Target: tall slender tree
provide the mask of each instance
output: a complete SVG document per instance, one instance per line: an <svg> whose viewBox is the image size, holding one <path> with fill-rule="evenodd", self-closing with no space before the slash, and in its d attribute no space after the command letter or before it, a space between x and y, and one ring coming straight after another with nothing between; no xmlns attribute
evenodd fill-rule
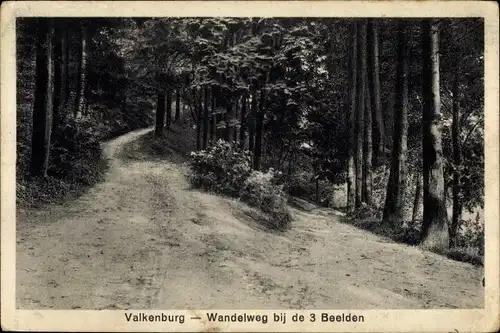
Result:
<svg viewBox="0 0 500 333"><path fill-rule="evenodd" d="M52 125L52 131L55 131L57 128L60 120L61 114L61 106L65 98L64 96L65 92L64 93L65 85L64 80L65 76L64 72L65 68L64 57L65 53L64 30L63 22L58 20L54 22L54 41L53 45L54 53L54 95L53 102Z"/></svg>
<svg viewBox="0 0 500 333"><path fill-rule="evenodd" d="M397 48L397 57L396 92L394 114L393 146L392 153L390 173L386 194L383 216L383 224L391 226L403 221L405 189L406 189L407 168L406 164L407 158L408 110L408 51L407 30L407 23L403 21L398 21Z"/></svg>
<svg viewBox="0 0 500 333"><path fill-rule="evenodd" d="M180 99L182 87L181 87L179 83L176 88L176 104L175 102L176 107L175 112L175 119L174 117L175 122L179 121L180 117Z"/></svg>
<svg viewBox="0 0 500 333"><path fill-rule="evenodd" d="M240 149L244 149L246 140L246 128L247 128L246 124L247 102L246 93L243 94L241 103L240 122L239 143L239 145Z"/></svg>
<svg viewBox="0 0 500 333"><path fill-rule="evenodd" d="M442 135L442 120L440 95L439 52L439 30L438 23L431 19L424 19L422 25L423 71L422 75L423 79L422 85L423 89L423 201L423 220L421 240L421 245L425 248L445 248L449 246L448 221L445 203L445 194L443 168Z"/></svg>
<svg viewBox="0 0 500 333"><path fill-rule="evenodd" d="M32 133L30 174L35 177L39 176L46 177L47 173L50 150L51 125L52 121L51 115L53 110L53 74L54 59L52 54L53 50L53 44L54 29L52 19L40 18L37 23L36 67L35 88L35 98L33 110L33 128Z"/></svg>
<svg viewBox="0 0 500 333"><path fill-rule="evenodd" d="M254 84L252 84L251 87L251 107L249 117L247 121L249 134L249 141L248 150L251 152L255 151L254 150L255 136L255 121L257 110L257 90Z"/></svg>
<svg viewBox="0 0 500 333"><path fill-rule="evenodd" d="M260 94L259 109L256 118L255 142L254 151L254 169L259 171L261 166L262 144L262 135L264 115L264 107L265 97L264 88L260 88Z"/></svg>
<svg viewBox="0 0 500 333"><path fill-rule="evenodd" d="M194 97L195 103L194 103L196 110L196 144L197 150L200 150L202 146L201 130L202 124L202 93L201 89L196 88L195 90L194 88Z"/></svg>
<svg viewBox="0 0 500 333"><path fill-rule="evenodd" d="M364 125L363 159L363 201L369 205L373 204L372 203L372 159L373 155L372 146L372 116L370 104L370 97L371 93L367 78L365 75L364 89L365 93ZM365 53L365 58L362 62L366 63L366 52L362 52ZM364 69L368 66L363 66Z"/></svg>
<svg viewBox="0 0 500 333"><path fill-rule="evenodd" d="M167 129L170 129L172 124L172 88L170 87L167 88L166 99L166 125Z"/></svg>
<svg viewBox="0 0 500 333"><path fill-rule="evenodd" d="M63 58L62 63L63 63L62 70L62 76L63 84L61 94L61 101L66 107L68 103L70 95L70 82L69 78L70 72L69 64L70 60L70 48L69 37L70 39L69 30L70 32L69 25L67 22L63 25L65 29L63 33L62 54Z"/></svg>
<svg viewBox="0 0 500 333"><path fill-rule="evenodd" d="M460 173L461 161L460 128L460 107L459 98L460 94L459 89L459 77L460 73L459 66L457 66L453 80L452 97L453 101L452 104L452 141L453 169L452 192L453 201L452 212L452 221L449 229L450 233L450 247L455 245L455 243L458 225L462 214L462 206L460 189L461 185L460 183L461 171Z"/></svg>
<svg viewBox="0 0 500 333"><path fill-rule="evenodd" d="M358 54L357 59L359 76L356 83L357 88L356 99L357 97L356 110L356 156L355 160L356 174L356 194L355 203L356 207L362 206L361 205L363 197L362 195L363 183L363 148L364 126L365 100L366 65L366 21L358 22L357 33L357 48Z"/></svg>
<svg viewBox="0 0 500 333"><path fill-rule="evenodd" d="M158 137L162 137L164 133L165 109L165 96L164 92L160 91L159 91L157 95L157 106L156 110L155 131L155 136Z"/></svg>
<svg viewBox="0 0 500 333"><path fill-rule="evenodd" d="M226 97L226 106L225 119L224 117L225 123L224 140L228 142L232 141L233 135L233 128L231 124L232 116L234 107L233 106L232 99L228 94Z"/></svg>
<svg viewBox="0 0 500 333"><path fill-rule="evenodd" d="M347 168L348 172L347 183L347 209L349 213L353 212L355 207L356 189L355 146L355 138L356 134L355 130L356 126L355 122L356 108L357 66L357 26L354 22L350 28L350 33L351 39L350 43L349 64L348 63L349 71L348 85L349 91L349 105L347 111L348 114L347 119L347 127L349 132L348 145L348 153Z"/></svg>
<svg viewBox="0 0 500 333"><path fill-rule="evenodd" d="M209 92L208 85L205 85L204 90L204 95L203 116L203 149L206 149L208 146L208 141L209 121L209 112L208 114L209 108L209 102L208 104L209 98Z"/></svg>
<svg viewBox="0 0 500 333"><path fill-rule="evenodd" d="M78 69L77 82L77 86L75 104L75 114L77 118L83 115L86 105L86 100L85 100L87 88L86 87L87 83L88 67L88 38L86 23L83 19L80 23L79 32L79 46L80 46L78 62L79 66Z"/></svg>
<svg viewBox="0 0 500 333"><path fill-rule="evenodd" d="M212 92L211 96L212 116L212 124L210 128L210 138L213 142L216 138L217 124L217 119L216 100L216 87L212 86L211 92Z"/></svg>
<svg viewBox="0 0 500 333"><path fill-rule="evenodd" d="M415 224L420 213L422 196L422 177L421 170L417 170L414 174L415 182L415 194L413 203L412 218L411 220L412 224Z"/></svg>
<svg viewBox="0 0 500 333"><path fill-rule="evenodd" d="M233 134L232 141L236 143L239 136L238 135L238 123L237 125L238 120L239 104L239 97L237 96L235 96L234 101L233 116L232 120L233 126Z"/></svg>
<svg viewBox="0 0 500 333"><path fill-rule="evenodd" d="M368 33L367 37L368 51L368 77L370 89L370 105L372 114L373 134L373 150L374 154L373 163L375 167L379 165L384 154L385 146L385 138L384 121L381 108L380 81L379 48L379 44L378 27L377 22L373 19L368 20Z"/></svg>

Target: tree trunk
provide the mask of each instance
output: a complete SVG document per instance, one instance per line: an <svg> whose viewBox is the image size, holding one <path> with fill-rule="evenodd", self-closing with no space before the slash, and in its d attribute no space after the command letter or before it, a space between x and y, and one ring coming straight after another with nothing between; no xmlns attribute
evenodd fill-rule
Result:
<svg viewBox="0 0 500 333"><path fill-rule="evenodd" d="M162 92L158 92L157 101L156 119L155 126L155 136L158 137L162 137L163 135L164 124L165 118L165 94Z"/></svg>
<svg viewBox="0 0 500 333"><path fill-rule="evenodd" d="M450 228L450 247L454 246L456 242L457 229L458 227L462 212L462 204L460 198L460 178L461 156L459 138L460 140L459 123L459 84L458 80L459 72L456 68L453 84L453 99L452 114L453 112L452 121L452 139L453 161L453 178L452 193L453 197L452 220Z"/></svg>
<svg viewBox="0 0 500 333"><path fill-rule="evenodd" d="M89 111L89 103L91 99L90 97L91 91L90 81L88 80L88 76L86 76L86 80L84 93L83 104L83 115L87 115L89 114L88 109Z"/></svg>
<svg viewBox="0 0 500 333"><path fill-rule="evenodd" d="M382 115L380 95L379 58L379 51L378 28L376 23L371 18L368 23L368 36L367 40L368 48L368 77L370 89L370 103L372 116L373 138L373 151L374 157L373 162L374 166L379 166L381 162L381 158L384 156L385 138L384 123Z"/></svg>
<svg viewBox="0 0 500 333"><path fill-rule="evenodd" d="M210 139L213 141L217 139L216 136L217 121L216 106L216 96L215 87L212 87L212 104L211 102L212 108L212 124L210 132Z"/></svg>
<svg viewBox="0 0 500 333"><path fill-rule="evenodd" d="M348 213L353 213L355 206L355 188L356 172L354 155L355 149L355 125L356 103L356 96L357 64L357 29L356 24L352 24L351 29L351 40L349 62L349 79L348 83L349 95L349 103L347 121L348 122L347 127L349 132L348 147L348 160L347 167L348 171L347 184L347 209Z"/></svg>
<svg viewBox="0 0 500 333"><path fill-rule="evenodd" d="M419 214L420 214L420 210L422 193L422 184L421 175L419 171L418 170L415 174L415 179L416 187L414 200L413 205L412 218L411 223L412 221L412 225L415 225Z"/></svg>
<svg viewBox="0 0 500 333"><path fill-rule="evenodd" d="M230 142L233 136L232 130L232 126L230 124L232 118L232 114L233 110L232 100L230 96L227 96L226 107L226 111L224 119L225 121L225 126L224 137L225 141Z"/></svg>
<svg viewBox="0 0 500 333"><path fill-rule="evenodd" d="M166 125L167 129L170 129L172 124L172 89L170 88L167 89L166 100Z"/></svg>
<svg viewBox="0 0 500 333"><path fill-rule="evenodd" d="M38 19L37 36L35 90L35 98L33 111L32 152L30 168L30 174L34 177L40 176L45 177L47 173L50 150L51 122L52 124L51 114L53 110L53 71L52 42L54 32L51 19L42 19Z"/></svg>
<svg viewBox="0 0 500 333"><path fill-rule="evenodd" d="M68 30L70 29L65 29L62 47L63 47L63 74L62 72L63 80L63 87L61 95L61 99L65 106L68 104L69 100L70 93L69 70L70 53L69 40L69 35Z"/></svg>
<svg viewBox="0 0 500 333"><path fill-rule="evenodd" d="M84 23L82 21L80 29L80 44L79 65L77 81L77 86L75 106L75 113L76 117L80 117L84 113L85 105L85 97L87 78L87 60L88 56L87 47L87 33L86 28Z"/></svg>
<svg viewBox="0 0 500 333"><path fill-rule="evenodd" d="M255 147L254 148L254 170L260 170L261 164L262 142L262 133L264 113L264 100L265 102L264 88L261 88L260 95L260 99L259 108L256 119Z"/></svg>
<svg viewBox="0 0 500 333"><path fill-rule="evenodd" d="M179 121L180 117L180 101L181 91L179 90L183 89L181 87L177 87L176 92L176 104L175 115L175 119L174 117L175 122Z"/></svg>
<svg viewBox="0 0 500 333"><path fill-rule="evenodd" d="M232 121L234 123L233 132L233 139L232 137L233 142L237 143L238 135L238 128L237 123L239 108L239 100L238 96L236 96L234 105Z"/></svg>
<svg viewBox="0 0 500 333"><path fill-rule="evenodd" d="M209 92L208 85L206 85L204 89L204 98L203 119L203 149L206 149L208 146L208 140L209 120L208 106L209 96Z"/></svg>
<svg viewBox="0 0 500 333"><path fill-rule="evenodd" d="M54 29L54 41L53 45L54 49L54 95L53 100L52 123L52 134L57 130L60 120L61 114L61 104L64 99L63 95L65 86L63 82L64 82L64 70L65 66L64 62L64 35L63 28L60 21L56 23Z"/></svg>
<svg viewBox="0 0 500 333"><path fill-rule="evenodd" d="M364 22L358 23L357 32L357 43L358 41L357 49L358 53L357 62L359 70L359 76L357 79L357 89L356 132L356 157L355 161L356 173L356 196L355 201L356 207L360 207L362 202L363 172L363 140L364 128L365 90L364 92L366 77L366 72L362 70L363 66L366 70L366 63L363 59L366 53L361 52L363 48L366 52L366 24Z"/></svg>
<svg viewBox="0 0 500 333"><path fill-rule="evenodd" d="M196 142L197 150L200 150L202 145L201 140L201 130L202 120L201 122L202 114L202 105L201 101L202 97L201 94L202 92L197 89L194 92L194 96L196 111L196 123L197 121L196 128Z"/></svg>
<svg viewBox="0 0 500 333"><path fill-rule="evenodd" d="M240 115L240 123L239 142L239 146L242 150L243 149L245 148L246 136L246 121L247 103L246 94L245 92L242 98L242 103Z"/></svg>
<svg viewBox="0 0 500 333"><path fill-rule="evenodd" d="M315 204L319 206L320 202L319 191L319 177L316 177L315 182L315 192L316 196L315 201L317 203Z"/></svg>
<svg viewBox="0 0 500 333"><path fill-rule="evenodd" d="M255 87L252 87L251 98L251 105L250 116L248 120L249 142L249 146L248 150L253 153L254 149L255 135L255 119L257 111L257 92Z"/></svg>
<svg viewBox="0 0 500 333"><path fill-rule="evenodd" d="M394 116L393 145L390 174L387 189L382 223L389 226L394 226L398 223L404 223L404 199L406 187L407 169L406 163L407 157L407 144L408 122L407 116L408 104L408 59L406 33L406 24L399 21L398 25L397 48L397 58L396 62L397 66L395 107Z"/></svg>
<svg viewBox="0 0 500 333"><path fill-rule="evenodd" d="M425 248L438 248L443 249L449 247L448 222L445 200L445 196L442 154L442 136L441 132L442 122L442 116L440 108L439 69L439 32L437 24L434 20L426 19L423 23L423 134L423 203L424 207L421 240L421 245Z"/></svg>
<svg viewBox="0 0 500 333"><path fill-rule="evenodd" d="M370 91L367 79L364 83L365 87L365 105L364 124L365 130L364 134L363 155L363 201L370 205L372 204L372 159L373 155L372 146L372 116L370 104ZM362 69L362 70L366 70L366 66ZM366 57L364 61L366 65Z"/></svg>

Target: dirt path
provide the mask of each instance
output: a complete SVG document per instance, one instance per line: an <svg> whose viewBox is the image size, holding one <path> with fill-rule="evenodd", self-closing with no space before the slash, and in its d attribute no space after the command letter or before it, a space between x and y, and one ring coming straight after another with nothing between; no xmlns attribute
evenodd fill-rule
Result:
<svg viewBox="0 0 500 333"><path fill-rule="evenodd" d="M240 309L315 308L319 309L360 308L467 308L483 306L482 269L410 247L385 241L379 237L338 222L338 218L324 210L306 213L295 209L296 220L291 231L281 234L266 232L252 217L254 210L239 202L189 189L185 176L186 166L178 162L165 162L143 158L131 160L120 154L120 149L148 131L142 130L119 137L106 145L105 152L112 162L106 180L75 201L45 209L19 212L17 226L17 307L24 309L131 309Z"/></svg>

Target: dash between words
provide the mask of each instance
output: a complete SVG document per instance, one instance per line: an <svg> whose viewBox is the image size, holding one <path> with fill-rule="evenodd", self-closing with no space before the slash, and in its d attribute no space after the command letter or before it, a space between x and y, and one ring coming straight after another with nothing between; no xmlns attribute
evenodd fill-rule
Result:
<svg viewBox="0 0 500 333"><path fill-rule="evenodd" d="M266 325L268 321L268 315L264 314L254 314L244 313L222 314L215 312L210 312L206 314L208 322L259 322ZM181 324L185 323L185 315L175 315L163 313L159 314L148 314L144 312L134 313L128 312L130 313L125 313L125 319L129 322L177 322ZM322 312L318 319L322 322L364 322L364 316L347 313L343 313L334 315L324 312ZM316 314L311 312L308 316L297 313L292 316L291 321L294 322L302 322L306 320L310 322L316 322ZM279 322L286 323L286 314L282 313L278 314L274 313L273 318L274 322ZM202 319L197 317L194 319Z"/></svg>

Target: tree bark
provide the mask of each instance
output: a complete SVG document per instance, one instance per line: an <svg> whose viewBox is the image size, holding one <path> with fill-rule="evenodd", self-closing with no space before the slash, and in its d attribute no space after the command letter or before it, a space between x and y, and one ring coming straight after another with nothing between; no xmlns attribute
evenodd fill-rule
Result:
<svg viewBox="0 0 500 333"><path fill-rule="evenodd" d="M230 124L232 117L233 110L232 99L230 96L227 96L226 107L226 111L224 119L225 119L225 126L224 137L225 141L230 142L233 136L232 127Z"/></svg>
<svg viewBox="0 0 500 333"><path fill-rule="evenodd" d="M84 22L82 22L80 28L80 43L79 66L77 80L77 86L75 106L75 117L81 117L84 112L86 102L85 97L87 78L87 66L88 68L87 60L88 56L87 47L87 32L86 27Z"/></svg>
<svg viewBox="0 0 500 333"><path fill-rule="evenodd" d="M242 103L240 115L240 123L239 142L239 146L242 150L243 149L245 148L246 136L246 121L247 105L247 101L246 94L245 92L242 98Z"/></svg>
<svg viewBox="0 0 500 333"><path fill-rule="evenodd" d="M357 79L357 89L356 132L356 156L355 160L356 174L356 194L355 203L356 207L360 207L362 202L363 174L363 140L364 128L365 90L366 72L362 70L363 66L366 70L366 62L362 61L366 53L366 24L363 22L358 23L357 32L357 40L358 44L357 47L358 55L357 60L359 71L359 76ZM361 52L364 48L365 53Z"/></svg>
<svg viewBox="0 0 500 333"><path fill-rule="evenodd" d="M163 135L164 124L165 118L165 94L162 92L158 92L157 101L156 119L155 124L155 136L158 137L162 137Z"/></svg>
<svg viewBox="0 0 500 333"><path fill-rule="evenodd" d="M54 41L53 45L54 53L54 95L53 100L52 123L52 131L53 133L57 130L59 123L61 115L61 105L64 100L64 90L65 86L64 81L64 68L65 70L64 57L65 52L64 49L64 35L63 28L61 22L56 22L54 25Z"/></svg>
<svg viewBox="0 0 500 333"><path fill-rule="evenodd" d="M384 123L382 115L380 95L380 79L379 74L380 70L379 61L379 43L377 23L371 18L368 23L368 38L367 42L368 46L368 77L370 88L370 102L373 121L372 120L373 130L373 161L374 166L379 166L384 155L385 139Z"/></svg>
<svg viewBox="0 0 500 333"><path fill-rule="evenodd" d="M203 149L206 149L208 146L208 141L209 121L208 105L209 97L209 91L208 86L207 84L204 88L204 98L203 119Z"/></svg>
<svg viewBox="0 0 500 333"><path fill-rule="evenodd" d="M166 100L166 125L167 129L170 129L172 124L172 90L170 87L167 89Z"/></svg>
<svg viewBox="0 0 500 333"><path fill-rule="evenodd" d="M69 101L70 92L69 71L70 52L69 41L69 30L67 26L64 32L62 48L63 48L62 55L63 53L63 74L62 72L63 80L63 87L61 95L61 99L66 107Z"/></svg>
<svg viewBox="0 0 500 333"><path fill-rule="evenodd" d="M412 225L415 225L419 214L420 214L420 210L422 194L422 186L421 173L417 170L415 173L415 179L416 187L412 213Z"/></svg>
<svg viewBox="0 0 500 333"><path fill-rule="evenodd" d="M363 154L363 201L370 205L372 204L372 160L373 156L372 145L372 116L370 104L370 91L367 79L364 83L365 87L365 104L364 125L365 129L364 131ZM366 59L362 62L366 63ZM363 71L366 67L362 69Z"/></svg>
<svg viewBox="0 0 500 333"><path fill-rule="evenodd" d="M264 113L264 103L265 99L264 88L261 88L260 93L260 99L259 108L256 119L255 147L254 148L254 170L260 170L261 165L262 143L262 133Z"/></svg>
<svg viewBox="0 0 500 333"><path fill-rule="evenodd" d="M88 115L89 106L91 98L90 99L91 92L91 88L90 83L92 82L88 80L88 75L86 75L86 80L84 92L84 97L82 101L83 103L83 115Z"/></svg>
<svg viewBox="0 0 500 333"><path fill-rule="evenodd" d="M446 210L442 154L442 136L441 132L442 122L442 116L440 108L439 65L439 32L437 24L434 20L426 19L423 23L423 126L423 203L424 207L421 240L421 246L425 248L438 248L443 249L449 247L448 219Z"/></svg>
<svg viewBox="0 0 500 333"><path fill-rule="evenodd" d="M200 150L202 145L201 138L201 129L202 121L201 123L202 113L202 101L201 103L202 95L201 97L202 92L199 90L197 88L194 92L195 105L196 109L196 123L197 121L196 128L196 142L197 150Z"/></svg>
<svg viewBox="0 0 500 333"><path fill-rule="evenodd" d="M252 87L251 96L251 105L250 116L248 120L249 142L249 146L248 150L253 153L254 149L255 137L255 119L257 111L257 91L255 87Z"/></svg>
<svg viewBox="0 0 500 333"><path fill-rule="evenodd" d="M239 99L237 95L235 98L234 105L232 122L234 123L233 128L233 139L232 137L233 142L237 143L238 135L238 126L237 126L239 107Z"/></svg>
<svg viewBox="0 0 500 333"><path fill-rule="evenodd" d="M452 220L450 228L450 247L455 246L457 231L462 212L462 203L460 198L461 190L460 178L461 174L460 170L461 164L460 139L459 118L460 120L459 99L459 81L458 83L459 71L457 67L455 74L452 91L453 95L452 114L452 139L453 161L453 176L452 193L453 197Z"/></svg>
<svg viewBox="0 0 500 333"><path fill-rule="evenodd" d="M213 141L217 139L216 137L217 123L216 104L216 92L215 87L212 87L212 103L211 101L212 109L212 124L210 132L210 139Z"/></svg>
<svg viewBox="0 0 500 333"><path fill-rule="evenodd" d="M175 122L178 122L180 118L180 103L181 89L182 89L179 85L176 89L176 104L175 115L175 119L174 117Z"/></svg>
<svg viewBox="0 0 500 333"><path fill-rule="evenodd" d="M31 155L30 172L31 176L35 177L40 176L46 178L47 174L50 150L51 122L52 124L51 114L53 110L53 63L52 50L53 46L52 44L54 32L52 20L43 18L38 20L37 35L36 58L35 93L35 98L33 110L32 148Z"/></svg>
<svg viewBox="0 0 500 333"><path fill-rule="evenodd" d="M397 66L396 91L394 117L393 144L390 174L387 189L383 217L383 225L393 226L404 221L404 199L406 188L407 168L406 164L407 156L407 144L408 122L407 116L408 104L408 58L406 34L406 24L402 22L398 22L397 52Z"/></svg>
<svg viewBox="0 0 500 333"><path fill-rule="evenodd" d="M348 213L353 213L355 206L355 195L356 191L355 188L356 172L354 155L355 149L355 135L356 137L355 128L356 100L357 62L357 28L356 24L352 24L350 33L351 39L349 61L349 79L348 83L349 95L349 106L347 112L347 127L349 132L348 145L348 159L347 168L348 172L347 183L347 209Z"/></svg>

